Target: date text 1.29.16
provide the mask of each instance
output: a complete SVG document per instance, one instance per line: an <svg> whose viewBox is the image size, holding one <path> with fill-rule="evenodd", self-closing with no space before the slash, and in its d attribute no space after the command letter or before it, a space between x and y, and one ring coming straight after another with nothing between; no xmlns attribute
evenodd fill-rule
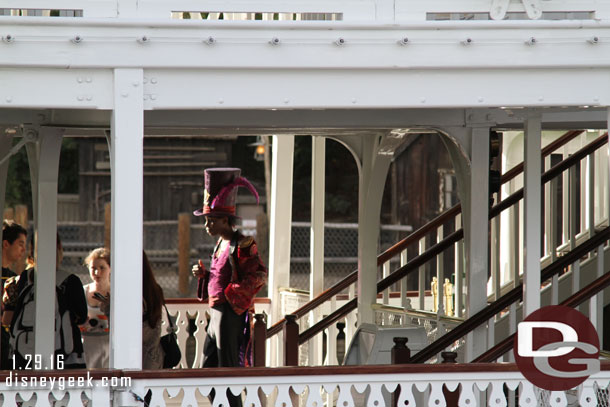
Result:
<svg viewBox="0 0 610 407"><path fill-rule="evenodd" d="M18 367L16 362L15 355L12 356L12 364L13 370L19 369L20 370L64 370L64 355L60 354L55 355L51 355L48 359L50 363L46 366L43 366L43 359L42 355L38 354L24 354L25 365Z"/></svg>

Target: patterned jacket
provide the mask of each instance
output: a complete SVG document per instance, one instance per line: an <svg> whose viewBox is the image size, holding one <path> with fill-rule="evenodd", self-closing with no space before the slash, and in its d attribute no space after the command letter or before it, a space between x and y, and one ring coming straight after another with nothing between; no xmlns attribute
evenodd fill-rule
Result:
<svg viewBox="0 0 610 407"><path fill-rule="evenodd" d="M230 259L233 273L231 281L224 290L225 297L235 312L240 315L252 307L255 296L266 283L267 279L267 269L263 264L259 256L256 243L252 237L244 236L240 233L236 232L230 244ZM209 272L204 277L200 277L198 283L198 297L201 301L208 299L207 288Z"/></svg>

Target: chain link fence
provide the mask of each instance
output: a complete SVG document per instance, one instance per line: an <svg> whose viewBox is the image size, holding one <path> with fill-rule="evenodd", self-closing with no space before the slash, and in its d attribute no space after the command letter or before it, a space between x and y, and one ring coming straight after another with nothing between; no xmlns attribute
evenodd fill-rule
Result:
<svg viewBox="0 0 610 407"><path fill-rule="evenodd" d="M178 288L178 221L144 221L143 245L151 263L157 280L162 287L167 298L183 297ZM325 227L325 265L324 269L325 279L325 287L329 287L357 268L358 236L357 224L339 224L327 223ZM88 271L83 262L90 250L104 245L104 222L61 222L58 227L64 248L64 260L62 266L65 270L75 274L85 283L90 282ZM310 223L294 222L292 228L290 284L292 288L308 290L310 274L309 254L310 246ZM207 235L202 224L191 224L190 243L190 264L194 264L198 259L202 259L207 267L216 241ZM406 236L412 228L406 226L382 226L379 245L382 250L387 248ZM186 297L194 297L196 292L196 283L189 272L189 290ZM244 229L245 234L255 234L253 229Z"/></svg>

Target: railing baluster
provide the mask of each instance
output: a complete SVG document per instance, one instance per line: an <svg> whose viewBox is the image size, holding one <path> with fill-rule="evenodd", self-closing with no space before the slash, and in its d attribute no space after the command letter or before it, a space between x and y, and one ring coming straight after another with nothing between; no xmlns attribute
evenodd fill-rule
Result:
<svg viewBox="0 0 610 407"><path fill-rule="evenodd" d="M593 236L595 232L595 169L595 157L594 152L588 156L587 164L588 162L588 181L587 186L588 191L587 195L588 211L588 223L589 237Z"/></svg>
<svg viewBox="0 0 610 407"><path fill-rule="evenodd" d="M420 310L425 310L425 265L422 265L419 269L418 285L419 307ZM424 237L419 240L419 253L420 255L426 251L426 238Z"/></svg>
<svg viewBox="0 0 610 407"><path fill-rule="evenodd" d="M547 240L549 243L551 263L555 261L557 257L557 202L558 182L558 178L554 177L548 184L549 190L548 202L549 200L549 217L548 236ZM554 275L552 279L551 294L551 304L554 305L559 303L558 295L559 289L558 275Z"/></svg>
<svg viewBox="0 0 610 407"><path fill-rule="evenodd" d="M401 305L404 310L411 308L410 300L407 296L408 291L407 290L407 276L401 280L400 285L400 291ZM400 265L401 267L407 264L407 249L401 251L400 258ZM407 324L407 320L406 316L401 316L401 325L406 326Z"/></svg>
<svg viewBox="0 0 610 407"><path fill-rule="evenodd" d="M437 257L437 262L436 273L438 284L437 307L437 315L441 316L445 315L445 306L444 302L445 292L444 265L444 252L440 252ZM440 226L437 230L437 235L436 242L438 243L442 241L444 237L443 226Z"/></svg>
<svg viewBox="0 0 610 407"><path fill-rule="evenodd" d="M384 263L383 262L382 271L383 278L385 278L389 276L390 272L390 260L389 260ZM382 296L382 303L385 305L389 305L390 290L389 286L387 289L383 291ZM391 315L388 313L384 312L383 315L383 324L386 325L390 325L390 321Z"/></svg>
<svg viewBox="0 0 610 407"><path fill-rule="evenodd" d="M456 243L455 266L455 304L455 310L454 314L458 317L463 317L463 285L464 281L463 277L464 267L464 247L463 240L461 240ZM462 227L462 219L461 214L456 217L456 231Z"/></svg>
<svg viewBox="0 0 610 407"><path fill-rule="evenodd" d="M569 175L569 225L570 225L569 232L570 249L573 250L577 245L576 237L578 233L578 228L579 224L577 221L577 203L579 199L579 192L576 187L577 183L577 177L576 166L572 166L568 171ZM572 292L580 291L580 262L576 261L572 266Z"/></svg>

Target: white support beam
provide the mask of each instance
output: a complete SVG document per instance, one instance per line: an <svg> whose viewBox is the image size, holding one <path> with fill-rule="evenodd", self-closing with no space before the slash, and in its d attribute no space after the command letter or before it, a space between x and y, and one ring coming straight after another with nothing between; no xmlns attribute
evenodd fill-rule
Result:
<svg viewBox="0 0 610 407"><path fill-rule="evenodd" d="M465 237L467 257L467 271L466 275L468 291L466 307L468 318L487 306L488 254L488 238L489 224L488 220L489 204L489 127L474 127L472 131L470 179L470 202L464 203L467 213L464 217ZM467 337L466 360L469 361L487 350L487 334L485 324L472 331Z"/></svg>
<svg viewBox="0 0 610 407"><path fill-rule="evenodd" d="M312 164L311 193L311 219L310 242L310 299L314 298L324 290L324 248L325 232L324 228L325 214L325 164L326 138L322 136L312 136ZM310 354L313 359L311 364L317 366L321 365L322 347L322 335L318 335L312 339L310 347ZM321 316L320 310L313 310L310 316L310 325L315 324Z"/></svg>
<svg viewBox="0 0 610 407"><path fill-rule="evenodd" d="M271 200L269 256L269 274L268 291L272 306L271 324L284 317L280 313L281 307L279 290L290 286L290 259L291 237L292 209L293 173L294 151L294 135L285 135L281 136L273 136L272 153ZM271 364L275 365L273 358L278 355L271 355L272 359ZM281 341L278 347L283 347Z"/></svg>
<svg viewBox="0 0 610 407"><path fill-rule="evenodd" d="M531 313L540 308L540 299L541 269L540 264L541 252L540 248L542 223L541 214L541 200L542 196L541 175L542 164L541 153L541 118L539 114L526 118L525 124L524 169L524 269L523 285L524 311L524 318Z"/></svg>
<svg viewBox="0 0 610 407"><path fill-rule="evenodd" d="M378 154L380 144L379 135L372 134L361 137L361 161L359 183L358 245L358 281L357 285L358 299L358 324L367 323L374 323L374 313L371 306L377 299L377 269L378 240L380 229L380 214L382 197L387 175L391 161L391 156Z"/></svg>
<svg viewBox="0 0 610 407"><path fill-rule="evenodd" d="M9 165L10 161L10 157L7 157L11 149L12 144L13 140L13 135L5 132L5 128L0 127L0 161L4 159L6 160L0 164L0 214L4 213L5 200L6 188L6 183ZM2 255L2 249L0 244L0 259Z"/></svg>
<svg viewBox="0 0 610 407"><path fill-rule="evenodd" d="M42 356L43 368L50 368L52 364L52 356L55 350L54 340L48 340L55 337L55 319L56 253L58 176L60 153L62 141L63 129L53 128L40 128L35 148L36 152L35 157L30 156L29 159L35 158L34 169L37 173L36 177L37 183L35 193L37 197L34 209L35 223L35 260L37 269L35 283L35 343L34 354ZM31 128L25 131L33 131Z"/></svg>
<svg viewBox="0 0 610 407"><path fill-rule="evenodd" d="M118 369L142 369L142 264L143 238L143 134L144 126L143 103L143 69L115 69L114 74L114 107L111 123L111 174L112 196L111 256L113 271L111 278L111 334L110 367Z"/></svg>

